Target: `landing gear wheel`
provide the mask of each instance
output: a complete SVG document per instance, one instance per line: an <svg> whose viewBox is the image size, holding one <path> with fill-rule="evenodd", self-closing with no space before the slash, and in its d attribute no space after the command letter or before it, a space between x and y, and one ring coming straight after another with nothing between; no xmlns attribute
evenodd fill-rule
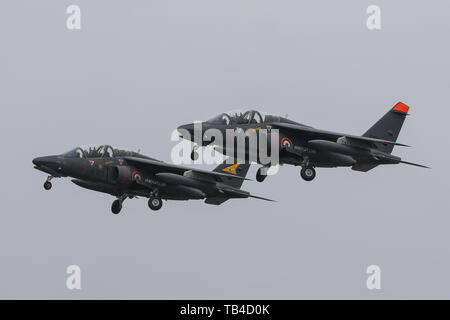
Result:
<svg viewBox="0 0 450 320"><path fill-rule="evenodd" d="M149 208L155 211L160 209L162 206L162 202L161 198L157 197L150 197L148 201L148 204Z"/></svg>
<svg viewBox="0 0 450 320"><path fill-rule="evenodd" d="M302 178L306 181L310 181L314 179L316 175L316 172L314 168L312 167L303 167L300 173Z"/></svg>
<svg viewBox="0 0 450 320"><path fill-rule="evenodd" d="M264 175L261 173L262 169L263 168L259 168L257 171L256 176L256 180L259 182L263 182L267 176L268 175Z"/></svg>
<svg viewBox="0 0 450 320"><path fill-rule="evenodd" d="M52 183L50 181L46 181L43 186L44 186L45 191L46 190L50 190L52 187Z"/></svg>
<svg viewBox="0 0 450 320"><path fill-rule="evenodd" d="M191 160L195 161L197 160L199 156L198 151L197 153L194 149L191 153L190 158L191 156Z"/></svg>
<svg viewBox="0 0 450 320"><path fill-rule="evenodd" d="M121 201L117 200L116 200L112 203L111 210L113 214L119 214L122 208L122 204Z"/></svg>

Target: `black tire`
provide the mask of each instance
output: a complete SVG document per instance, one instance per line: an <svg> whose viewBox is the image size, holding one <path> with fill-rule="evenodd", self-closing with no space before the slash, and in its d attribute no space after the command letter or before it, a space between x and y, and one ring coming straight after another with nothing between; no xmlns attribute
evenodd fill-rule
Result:
<svg viewBox="0 0 450 320"><path fill-rule="evenodd" d="M256 176L256 180L259 182L263 182L267 176L268 175L265 175L261 174L262 168L259 168L257 171Z"/></svg>
<svg viewBox="0 0 450 320"><path fill-rule="evenodd" d="M199 156L198 152L194 151L192 151L190 156L192 161L196 161L197 160Z"/></svg>
<svg viewBox="0 0 450 320"><path fill-rule="evenodd" d="M300 173L302 178L306 181L311 181L315 178L316 174L316 172L314 168L312 167L303 167Z"/></svg>
<svg viewBox="0 0 450 320"><path fill-rule="evenodd" d="M115 200L112 204L111 209L112 213L115 214L119 214L122 208L122 204L119 200Z"/></svg>
<svg viewBox="0 0 450 320"><path fill-rule="evenodd" d="M162 199L158 197L150 197L148 201L148 204L149 208L155 211L159 210L162 206Z"/></svg>
<svg viewBox="0 0 450 320"><path fill-rule="evenodd" d="M45 191L46 190L50 190L52 187L52 183L50 181L46 181L43 186L44 186Z"/></svg>

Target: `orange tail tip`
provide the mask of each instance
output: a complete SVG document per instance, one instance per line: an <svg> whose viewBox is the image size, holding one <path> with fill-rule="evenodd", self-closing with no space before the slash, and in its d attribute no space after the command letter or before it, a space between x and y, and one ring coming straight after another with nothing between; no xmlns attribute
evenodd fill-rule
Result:
<svg viewBox="0 0 450 320"><path fill-rule="evenodd" d="M405 104L404 104L401 102L397 103L394 107L393 110L407 114L410 108Z"/></svg>

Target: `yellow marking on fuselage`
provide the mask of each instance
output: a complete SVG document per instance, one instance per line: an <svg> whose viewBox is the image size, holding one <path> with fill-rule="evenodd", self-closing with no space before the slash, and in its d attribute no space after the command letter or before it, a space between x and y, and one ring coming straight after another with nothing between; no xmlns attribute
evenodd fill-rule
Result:
<svg viewBox="0 0 450 320"><path fill-rule="evenodd" d="M240 163L235 163L237 164L234 164L230 166L223 169L221 170L229 173L236 175L234 174L238 174L237 173L236 169L239 167Z"/></svg>
<svg viewBox="0 0 450 320"><path fill-rule="evenodd" d="M107 165L111 164L114 162L112 161L108 161L103 164Z"/></svg>

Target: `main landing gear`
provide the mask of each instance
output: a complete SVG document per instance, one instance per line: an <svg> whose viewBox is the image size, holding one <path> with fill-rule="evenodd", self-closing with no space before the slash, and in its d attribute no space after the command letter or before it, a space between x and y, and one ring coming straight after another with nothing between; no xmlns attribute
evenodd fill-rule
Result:
<svg viewBox="0 0 450 320"><path fill-rule="evenodd" d="M158 196L159 192L155 187L150 193L149 198L148 205L151 209L155 211L160 209L162 206L162 199ZM128 195L124 194L116 199L112 204L111 206L111 210L113 214L119 214L121 211L123 204L124 200L127 198L132 198L136 197L132 195Z"/></svg>
<svg viewBox="0 0 450 320"><path fill-rule="evenodd" d="M162 202L161 198L155 197L150 197L148 201L148 204L149 208L155 211L159 210L162 206Z"/></svg>
<svg viewBox="0 0 450 320"><path fill-rule="evenodd" d="M159 196L159 192L158 189L155 188L150 194L149 198L148 203L149 208L155 211L161 209L163 202L162 204L162 200Z"/></svg>
<svg viewBox="0 0 450 320"><path fill-rule="evenodd" d="M300 173L301 177L306 181L310 181L314 179L316 175L316 173L315 169L311 166L305 166L301 169Z"/></svg>
<svg viewBox="0 0 450 320"><path fill-rule="evenodd" d="M122 196L117 199L118 200L113 201L111 208L112 213L115 214L119 214L122 208L123 201L129 196L126 195L122 195Z"/></svg>
<svg viewBox="0 0 450 320"><path fill-rule="evenodd" d="M52 183L49 181L54 178L52 177L54 176L48 176L47 180L43 183L45 184L43 185L45 190L50 190L52 187Z"/></svg>
<svg viewBox="0 0 450 320"><path fill-rule="evenodd" d="M302 168L300 172L301 177L306 181L311 181L315 178L316 174L316 172L314 168L310 162L309 163L309 158L305 156L302 163L301 164Z"/></svg>

